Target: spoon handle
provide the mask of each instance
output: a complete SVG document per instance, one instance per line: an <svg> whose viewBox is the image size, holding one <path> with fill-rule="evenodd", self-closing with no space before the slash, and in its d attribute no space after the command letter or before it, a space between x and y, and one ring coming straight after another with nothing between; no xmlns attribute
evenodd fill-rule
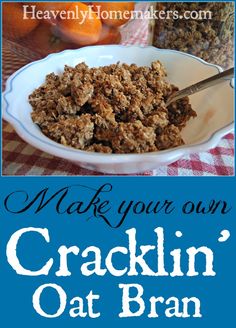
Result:
<svg viewBox="0 0 236 328"><path fill-rule="evenodd" d="M182 98L196 93L209 87L213 86L226 80L231 79L234 77L234 68L230 68L230 69L224 71L211 77L192 85L173 94L167 99L166 106L170 105L173 102L178 100Z"/></svg>

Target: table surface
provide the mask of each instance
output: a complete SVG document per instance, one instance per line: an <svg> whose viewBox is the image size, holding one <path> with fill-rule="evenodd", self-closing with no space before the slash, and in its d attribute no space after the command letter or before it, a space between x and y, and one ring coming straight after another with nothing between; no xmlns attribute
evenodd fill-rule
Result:
<svg viewBox="0 0 236 328"><path fill-rule="evenodd" d="M104 175L100 173L87 170L79 167L63 159L57 158L38 150L26 143L19 137L8 123L3 122L2 127L2 175L27 176L55 175L57 176L86 175ZM221 139L217 147L206 152L196 153L191 154L167 166L160 167L153 171L145 172L139 175L152 176L230 176L234 175L234 134L231 133ZM3 87L7 78L15 71L29 62L36 59L33 53L20 46L16 54L9 43L3 42L3 50L2 48L3 60L2 70L3 78ZM147 45L148 25L144 21L141 25L138 21L132 25L133 33L125 34L122 40L123 45L131 44L142 45Z"/></svg>

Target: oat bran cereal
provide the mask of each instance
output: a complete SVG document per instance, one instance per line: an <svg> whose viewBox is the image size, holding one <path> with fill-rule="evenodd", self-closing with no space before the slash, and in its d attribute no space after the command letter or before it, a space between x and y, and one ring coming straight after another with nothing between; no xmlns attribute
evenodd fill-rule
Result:
<svg viewBox="0 0 236 328"><path fill-rule="evenodd" d="M45 135L58 143L78 149L88 151L107 153L139 153L150 152L167 149L179 146L184 143L181 136L181 130L189 119L197 115L191 106L187 97L172 104L167 108L164 103L170 95L179 89L165 80L166 73L160 61L155 61L148 67L139 67L134 64L128 65L119 63L97 68L90 68L83 62L73 68L66 65L61 76L52 73L46 76L46 81L28 97L33 110L31 115L33 122L37 124Z"/></svg>

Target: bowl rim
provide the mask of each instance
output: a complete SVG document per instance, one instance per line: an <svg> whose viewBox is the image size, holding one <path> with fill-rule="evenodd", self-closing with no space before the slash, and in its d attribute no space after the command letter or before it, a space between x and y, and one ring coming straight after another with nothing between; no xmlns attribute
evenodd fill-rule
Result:
<svg viewBox="0 0 236 328"><path fill-rule="evenodd" d="M8 100L13 92L13 83L16 77L33 65L36 65L45 61L45 62L54 57L62 56L66 54L75 53L90 49L99 48L121 48L152 49L158 52L178 53L183 56L186 56L198 61L204 65L210 66L215 68L220 72L224 71L220 66L207 62L200 58L190 54L175 50L169 49L161 49L151 46L129 45L99 45L97 46L88 46L78 49L69 49L56 53L51 54L41 59L32 62L22 67L12 74L7 80L5 90L2 95L2 118L10 123L14 128L19 136L28 143L35 147L52 155L59 157L68 159L72 161L88 162L92 164L101 163L108 163L107 159L112 163L126 162L133 161L138 162L149 159L158 158L162 162L172 162L185 155L196 152L206 151L217 146L221 138L234 130L234 121L212 133L210 137L201 143L199 143L192 145L185 145L170 149L159 151L144 153L109 154L91 152L85 151L62 145L43 135L41 136L47 140L45 140L28 131L23 123L9 111L10 104ZM232 89L234 89L234 87L231 80L229 84ZM166 156L168 153L168 159Z"/></svg>

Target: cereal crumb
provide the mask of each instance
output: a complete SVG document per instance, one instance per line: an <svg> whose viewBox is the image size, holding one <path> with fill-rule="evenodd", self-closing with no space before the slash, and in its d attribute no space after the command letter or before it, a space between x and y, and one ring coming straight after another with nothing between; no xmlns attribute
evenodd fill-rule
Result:
<svg viewBox="0 0 236 328"><path fill-rule="evenodd" d="M170 95L178 89L165 80L166 72L163 66L159 61L155 61L148 67L139 67L134 64L129 65L119 63L97 68L90 68L83 62L73 68L66 65L61 77L53 73L46 76L46 81L28 97L33 110L31 116L34 123L38 125L44 134L56 142L66 146L87 151L107 153L140 153L157 151L180 146L183 142L180 132L190 118L197 116L189 103L188 97L173 103L167 109L165 102Z"/></svg>

